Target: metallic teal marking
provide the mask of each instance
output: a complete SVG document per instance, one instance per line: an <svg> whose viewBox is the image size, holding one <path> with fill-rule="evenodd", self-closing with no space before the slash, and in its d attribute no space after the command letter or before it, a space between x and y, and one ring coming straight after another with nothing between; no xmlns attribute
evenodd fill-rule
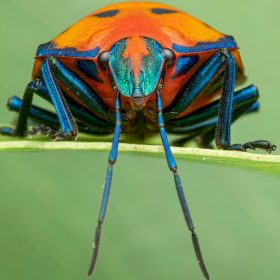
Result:
<svg viewBox="0 0 280 280"><path fill-rule="evenodd" d="M126 40L128 39L123 39L115 44L110 51L109 65L110 65L112 71L113 77L122 95L126 96L130 96L130 85L132 82L130 73L132 72L131 65L129 58L124 58L123 55L124 52L126 47Z"/></svg>
<svg viewBox="0 0 280 280"><path fill-rule="evenodd" d="M155 89L161 76L162 69L164 61L164 57L161 45L152 39L148 38L145 38L146 47L149 53L147 56L142 57L141 64L141 71L138 78L138 82L134 76L130 58L124 58L123 55L125 51L127 43L127 39L123 39L115 44L110 51L110 55L109 64L115 81L122 95L129 97L142 97L149 96Z"/></svg>
<svg viewBox="0 0 280 280"><path fill-rule="evenodd" d="M237 44L232 36L227 36L223 38L222 38L215 42L201 42L196 45L192 47L188 47L180 45L174 44L172 46L173 50L177 52L178 53L196 53L208 51L224 49L234 49L238 48Z"/></svg>
<svg viewBox="0 0 280 280"><path fill-rule="evenodd" d="M97 47L94 49L87 51L78 51L77 49L73 48L64 48L62 49L56 48L54 43L52 42L48 42L50 43L43 44L39 46L37 51L36 56L40 57L49 56L65 57L84 58L92 58L96 57L99 53L101 48Z"/></svg>
<svg viewBox="0 0 280 280"><path fill-rule="evenodd" d="M99 73L100 73L97 66L95 62L90 60L77 60L76 63L77 68L90 79L92 79L98 82L103 83L103 80L99 77Z"/></svg>
<svg viewBox="0 0 280 280"><path fill-rule="evenodd" d="M195 64L198 60L198 57L196 56L183 56L179 58L176 64L176 68L175 71L176 71L175 75L172 77L174 78L178 77L187 73Z"/></svg>

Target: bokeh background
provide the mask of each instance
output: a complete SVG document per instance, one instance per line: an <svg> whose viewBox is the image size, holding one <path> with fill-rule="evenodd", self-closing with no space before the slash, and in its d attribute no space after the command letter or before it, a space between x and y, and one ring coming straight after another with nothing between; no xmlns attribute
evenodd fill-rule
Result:
<svg viewBox="0 0 280 280"><path fill-rule="evenodd" d="M63 152L25 153L7 152L0 154L0 279L14 280L18 279L63 280L85 279L93 233L101 196L108 154L89 152ZM178 160L179 168L208 268L213 279L241 280L246 279L280 279L280 226L279 222L280 204L280 182L277 176L249 170ZM105 226L95 279L133 279L202 279L193 251L189 234L186 229L177 199L172 178L164 159L125 155L121 154L115 168L110 206ZM243 142L266 137L280 146L279 108L280 104L279 67L280 35L279 0L256 1L252 0L172 1L161 1L176 6L188 12L227 34L232 34L239 44L249 80L248 84L253 82L259 87L261 95L261 112L242 119L233 126L232 138L234 142ZM21 95L30 77L35 49L38 44L48 41L77 20L93 10L116 1L110 0L48 0L10 0L0 2L0 63L1 67L0 86L0 123L9 123L16 117L5 108L7 98L15 94Z"/></svg>

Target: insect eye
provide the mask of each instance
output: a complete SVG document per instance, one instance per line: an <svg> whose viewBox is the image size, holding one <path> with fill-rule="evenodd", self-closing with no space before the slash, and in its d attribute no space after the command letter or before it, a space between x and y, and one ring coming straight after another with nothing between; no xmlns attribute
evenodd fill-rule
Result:
<svg viewBox="0 0 280 280"><path fill-rule="evenodd" d="M168 67L173 65L175 61L175 56L174 52L170 49L165 48L164 50L163 48L163 52L166 62L166 63Z"/></svg>
<svg viewBox="0 0 280 280"><path fill-rule="evenodd" d="M98 58L98 63L101 68L101 69L105 71L106 70L108 66L109 58L110 54L109 51L105 51L101 53Z"/></svg>

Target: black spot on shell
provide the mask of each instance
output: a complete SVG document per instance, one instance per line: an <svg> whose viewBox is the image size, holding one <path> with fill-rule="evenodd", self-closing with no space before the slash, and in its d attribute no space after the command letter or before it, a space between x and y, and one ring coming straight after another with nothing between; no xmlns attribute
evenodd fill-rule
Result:
<svg viewBox="0 0 280 280"><path fill-rule="evenodd" d="M151 12L158 15L167 14L178 13L178 11L169 9L159 8L154 8L150 10L152 11Z"/></svg>
<svg viewBox="0 0 280 280"><path fill-rule="evenodd" d="M113 17L119 13L119 10L111 10L103 12L93 15L93 16L101 18Z"/></svg>

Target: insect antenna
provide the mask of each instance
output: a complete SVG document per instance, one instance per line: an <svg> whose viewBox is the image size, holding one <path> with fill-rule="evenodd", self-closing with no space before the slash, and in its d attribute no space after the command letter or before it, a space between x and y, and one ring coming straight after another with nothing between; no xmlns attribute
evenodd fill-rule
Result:
<svg viewBox="0 0 280 280"><path fill-rule="evenodd" d="M194 250L201 270L206 280L210 280L209 275L206 268L201 251L198 238L195 232L193 222L190 213L186 198L184 192L181 182L181 180L177 172L177 166L168 141L167 135L165 129L163 113L163 109L161 97L159 89L157 92L157 101L158 119L158 123L161 137L165 152L169 168L173 172L176 188L177 193L183 213L187 226L191 233Z"/></svg>
<svg viewBox="0 0 280 280"><path fill-rule="evenodd" d="M108 204L111 186L113 171L113 166L117 159L118 153L118 146L120 137L121 129L121 120L120 103L120 99L119 92L116 92L116 98L115 102L116 116L115 128L113 140L109 157L108 161L108 165L103 193L98 219L98 223L96 228L95 233L93 244L92 255L90 261L88 272L88 276L91 276L94 270L98 255L100 243L102 229L102 225L104 221Z"/></svg>

